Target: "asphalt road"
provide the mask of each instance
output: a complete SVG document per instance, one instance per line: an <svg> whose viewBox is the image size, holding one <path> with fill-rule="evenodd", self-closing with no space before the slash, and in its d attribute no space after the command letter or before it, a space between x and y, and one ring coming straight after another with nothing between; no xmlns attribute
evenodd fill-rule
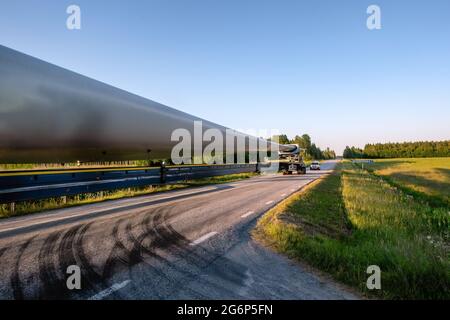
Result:
<svg viewBox="0 0 450 320"><path fill-rule="evenodd" d="M249 233L261 215L274 205L325 173L334 166L334 162L324 163L321 172L309 172L305 175L268 175L232 183L193 188L127 199L117 200L8 219L0 220L0 298L5 299L354 299L358 297L333 282L311 273L298 264L260 245L252 240ZM81 271L81 290L69 290L66 285L67 269L71 265L78 265Z"/></svg>

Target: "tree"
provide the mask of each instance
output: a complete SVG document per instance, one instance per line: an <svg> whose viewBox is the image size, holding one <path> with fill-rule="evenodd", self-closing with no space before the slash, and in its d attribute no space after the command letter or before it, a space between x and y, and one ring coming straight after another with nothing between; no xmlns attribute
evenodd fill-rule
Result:
<svg viewBox="0 0 450 320"><path fill-rule="evenodd" d="M336 157L336 156L335 152L328 147L327 147L325 151L322 152L323 159L335 159Z"/></svg>
<svg viewBox="0 0 450 320"><path fill-rule="evenodd" d="M363 150L359 148L352 146L353 147L346 146L343 153L343 157L347 159L361 158L365 158L366 156Z"/></svg>
<svg viewBox="0 0 450 320"><path fill-rule="evenodd" d="M312 155L311 149L312 145L310 136L308 134L304 134L303 133L302 138L304 145L300 147L302 147L305 148L307 153L311 154Z"/></svg>
<svg viewBox="0 0 450 320"><path fill-rule="evenodd" d="M393 158L400 157L398 158L421 157L446 157L450 156L450 140L446 140L444 141L422 141L414 142L392 143L386 143L366 144L364 148L364 153L366 157L375 158Z"/></svg>
<svg viewBox="0 0 450 320"><path fill-rule="evenodd" d="M347 159L353 158L353 156L351 150L349 146L346 146L343 152L343 157Z"/></svg>
<svg viewBox="0 0 450 320"><path fill-rule="evenodd" d="M286 134L282 134L278 135L274 135L270 140L276 142L280 144L289 144L290 142Z"/></svg>

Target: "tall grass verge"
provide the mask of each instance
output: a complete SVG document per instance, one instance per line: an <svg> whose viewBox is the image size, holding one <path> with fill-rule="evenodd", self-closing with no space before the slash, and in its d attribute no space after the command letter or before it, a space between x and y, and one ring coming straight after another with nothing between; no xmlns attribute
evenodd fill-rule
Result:
<svg viewBox="0 0 450 320"><path fill-rule="evenodd" d="M270 211L260 219L254 233L256 238L293 257L297 258L333 275L336 279L357 288L366 295L390 299L450 299L449 223L449 208L445 207L437 208L416 200L379 178L349 163L339 164L333 173L311 185L305 190L291 197ZM381 290L369 290L365 284L369 275L365 272L370 265L378 265L381 270Z"/></svg>

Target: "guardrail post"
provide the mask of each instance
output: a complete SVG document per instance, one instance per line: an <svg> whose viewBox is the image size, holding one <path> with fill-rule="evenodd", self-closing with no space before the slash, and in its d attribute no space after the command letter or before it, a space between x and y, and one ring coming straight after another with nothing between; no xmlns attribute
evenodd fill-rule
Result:
<svg viewBox="0 0 450 320"><path fill-rule="evenodd" d="M67 203L67 196L62 196L62 203L65 204Z"/></svg>
<svg viewBox="0 0 450 320"><path fill-rule="evenodd" d="M13 214L15 213L15 202L11 202L13 203L10 203L10 213Z"/></svg>
<svg viewBox="0 0 450 320"><path fill-rule="evenodd" d="M161 162L160 167L160 183L163 184L166 182L166 173L165 162L163 162L165 161Z"/></svg>

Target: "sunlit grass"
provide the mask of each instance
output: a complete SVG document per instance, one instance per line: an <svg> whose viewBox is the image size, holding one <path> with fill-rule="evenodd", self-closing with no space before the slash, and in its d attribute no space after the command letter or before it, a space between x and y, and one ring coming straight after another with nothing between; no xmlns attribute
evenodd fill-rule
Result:
<svg viewBox="0 0 450 320"><path fill-rule="evenodd" d="M416 299L450 298L449 224L450 219L448 207L437 208L416 200L382 179L349 163L344 163L335 172L309 188L305 192L295 195L270 211L259 221L255 234L257 238L273 245L280 250L309 263L331 274L337 279L358 288L365 294L378 296L383 298ZM369 265L378 265L382 272L382 290L368 290L366 286L367 275L366 270Z"/></svg>
<svg viewBox="0 0 450 320"><path fill-rule="evenodd" d="M438 205L443 202L450 206L450 158L414 158L412 159L383 159L377 160L371 164L365 164L365 168L376 174L386 178L397 186L402 188L406 191L411 191L413 195L421 195L436 203Z"/></svg>

